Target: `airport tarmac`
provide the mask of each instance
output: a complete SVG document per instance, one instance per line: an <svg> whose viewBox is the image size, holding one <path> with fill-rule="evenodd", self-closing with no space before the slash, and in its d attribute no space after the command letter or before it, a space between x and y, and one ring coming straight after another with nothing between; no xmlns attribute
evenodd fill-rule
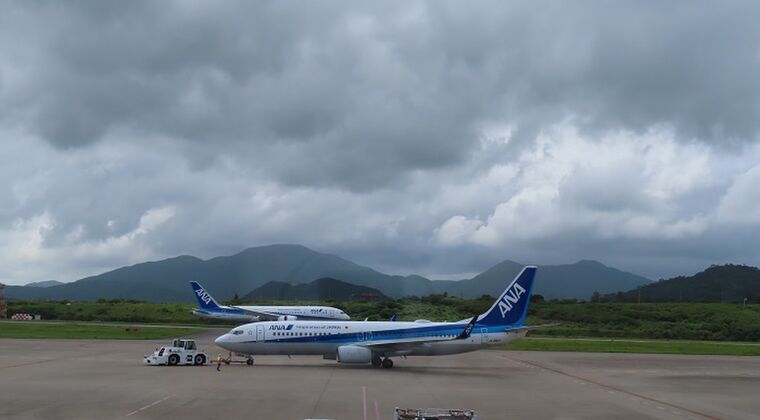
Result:
<svg viewBox="0 0 760 420"><path fill-rule="evenodd" d="M141 357L166 341L66 340L28 340L0 339L0 419L298 419L313 418L389 420L395 407L422 407L473 408L484 419L663 418L686 419L760 417L760 357L694 356L619 354L481 351L462 355L396 359L396 367L390 370L361 366L346 366L316 357L261 356L253 367L242 365L223 366L220 373L213 366L191 367L143 367ZM219 331L209 331L198 336L199 342L214 358L220 351L212 341Z"/></svg>

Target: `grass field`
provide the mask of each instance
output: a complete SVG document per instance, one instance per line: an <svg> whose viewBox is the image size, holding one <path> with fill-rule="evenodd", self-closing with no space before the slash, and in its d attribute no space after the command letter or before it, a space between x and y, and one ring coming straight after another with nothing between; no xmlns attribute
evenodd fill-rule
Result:
<svg viewBox="0 0 760 420"><path fill-rule="evenodd" d="M579 338L557 337L528 337L506 345L494 347L501 350L592 352L715 355L760 356L760 343L677 340L653 340L630 338ZM144 324L113 324L93 322L49 322L34 322L2 321L0 325L0 338L76 339L154 339L180 337L200 332L204 327L168 326Z"/></svg>
<svg viewBox="0 0 760 420"><path fill-rule="evenodd" d="M195 333L202 331L197 328L142 325L134 325L70 322L25 322L9 321L0 323L0 338L27 338L50 339L153 339L177 337Z"/></svg>
<svg viewBox="0 0 760 420"><path fill-rule="evenodd" d="M585 352L630 353L677 354L709 355L760 356L760 343L702 341L672 340L612 339L596 338L563 338L529 337L495 348L503 350L552 351Z"/></svg>

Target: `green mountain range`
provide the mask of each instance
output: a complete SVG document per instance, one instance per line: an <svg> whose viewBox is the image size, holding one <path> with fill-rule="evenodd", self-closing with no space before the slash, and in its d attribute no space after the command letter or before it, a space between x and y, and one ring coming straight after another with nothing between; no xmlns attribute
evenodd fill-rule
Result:
<svg viewBox="0 0 760 420"><path fill-rule="evenodd" d="M485 294L498 295L521 268L522 264L506 260L469 280L457 281L435 281L416 275L408 276L388 275L331 254L320 253L299 245L272 245L246 249L238 254L204 260L191 256L180 256L163 260L132 265L73 282L47 288L12 286L6 287L6 297L20 300L49 299L60 300L89 300L121 298L161 302L193 302L188 281L197 280L211 290L218 299L231 299L236 293L241 296L271 281L295 284L307 283L319 278L329 277L353 284L377 289L387 296L395 298L413 295L421 296L436 293L445 293L465 297L476 297ZM608 293L629 289L651 282L646 278L614 269L592 261L581 261L575 264L540 266L535 292L550 298L576 298L587 299L593 292Z"/></svg>
<svg viewBox="0 0 760 420"><path fill-rule="evenodd" d="M243 297L242 301L281 300L300 300L309 301L330 300L341 301L364 300L384 300L388 299L383 293L376 289L364 286L356 285L332 278L324 277L308 283L294 285L283 282L274 281L266 283Z"/></svg>
<svg viewBox="0 0 760 420"><path fill-rule="evenodd" d="M744 302L745 297L748 303L760 303L760 268L748 266L727 264L729 265L712 266L701 272L689 277L681 276L648 284L636 289L621 293L604 295L602 299L607 300L634 302L638 301L647 302L676 302L680 301L695 302Z"/></svg>

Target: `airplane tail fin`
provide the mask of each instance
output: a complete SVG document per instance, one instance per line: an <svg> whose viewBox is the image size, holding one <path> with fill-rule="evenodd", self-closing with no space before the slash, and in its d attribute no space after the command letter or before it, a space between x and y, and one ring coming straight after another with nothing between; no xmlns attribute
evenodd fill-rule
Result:
<svg viewBox="0 0 760 420"><path fill-rule="evenodd" d="M468 323L465 328L455 339L458 340L466 339L470 337L473 328L476 322L477 322L478 316L474 316Z"/></svg>
<svg viewBox="0 0 760 420"><path fill-rule="evenodd" d="M515 278L491 307L478 318L478 324L489 325L523 325L526 316L531 295L537 268L536 266L526 266Z"/></svg>
<svg viewBox="0 0 760 420"><path fill-rule="evenodd" d="M210 294L197 282L191 281L190 283L195 295L197 301L201 309L212 310L221 308L220 306Z"/></svg>

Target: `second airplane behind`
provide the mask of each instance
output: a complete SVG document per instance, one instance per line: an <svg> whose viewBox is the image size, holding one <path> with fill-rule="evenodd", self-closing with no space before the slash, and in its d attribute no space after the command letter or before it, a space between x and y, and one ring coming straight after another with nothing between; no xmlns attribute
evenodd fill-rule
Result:
<svg viewBox="0 0 760 420"><path fill-rule="evenodd" d="M337 308L325 306L231 306L219 305L213 297L196 281L190 282L200 308L193 309L194 314L207 318L244 323L262 321L315 320L347 320L351 319L345 312Z"/></svg>

